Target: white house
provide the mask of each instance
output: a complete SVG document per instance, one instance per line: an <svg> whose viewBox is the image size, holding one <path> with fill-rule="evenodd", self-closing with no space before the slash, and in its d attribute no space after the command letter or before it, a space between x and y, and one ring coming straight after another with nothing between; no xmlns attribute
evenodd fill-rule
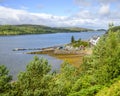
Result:
<svg viewBox="0 0 120 96"><path fill-rule="evenodd" d="M100 38L100 36L95 36L93 37L89 40L90 44L94 45L95 46Z"/></svg>

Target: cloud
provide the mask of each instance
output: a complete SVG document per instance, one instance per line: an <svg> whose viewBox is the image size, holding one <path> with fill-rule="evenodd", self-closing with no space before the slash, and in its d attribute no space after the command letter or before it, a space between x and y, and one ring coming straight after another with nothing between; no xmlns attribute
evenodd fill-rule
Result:
<svg viewBox="0 0 120 96"><path fill-rule="evenodd" d="M0 21L2 21L2 23L0 22L2 24L8 24L6 23L11 24L19 22L19 18L18 15L21 14L27 14L27 12L23 10L18 10L6 7L0 6Z"/></svg>
<svg viewBox="0 0 120 96"><path fill-rule="evenodd" d="M89 19L93 19L94 17L92 13L88 10L82 10L81 12L81 10L73 16L76 18Z"/></svg>
<svg viewBox="0 0 120 96"><path fill-rule="evenodd" d="M7 7L0 6L0 24L38 24L51 26L55 26L55 23L60 22L67 17L64 16L55 16L50 14L40 13L32 13L21 9L21 10L9 8Z"/></svg>
<svg viewBox="0 0 120 96"><path fill-rule="evenodd" d="M105 6L106 5L102 5L100 9L100 13L102 16L99 16L99 14L94 14L89 10L81 10L74 14L70 16L58 16L50 14L42 13L34 13L21 9L15 9L7 7L0 6L0 24L33 24L44 25L54 27L79 27L96 28L107 28L109 22L112 20L116 23L114 24L119 24L120 18L120 14L116 15L110 13L110 14L109 18L103 18L101 17L108 14L109 14L110 8L109 10L109 5ZM117 12L116 10L114 13ZM116 18L118 19L115 19Z"/></svg>
<svg viewBox="0 0 120 96"><path fill-rule="evenodd" d="M116 3L120 2L120 0L98 0L99 2L105 4Z"/></svg>
<svg viewBox="0 0 120 96"><path fill-rule="evenodd" d="M83 6L90 6L91 4L92 3L88 0L74 0L74 2L76 5Z"/></svg>
<svg viewBox="0 0 120 96"><path fill-rule="evenodd" d="M100 15L106 16L110 15L110 8L109 4L102 4L102 6L101 6L99 11Z"/></svg>
<svg viewBox="0 0 120 96"><path fill-rule="evenodd" d="M120 3L120 0L73 0L75 5L79 6L80 7L85 7L83 8L88 7L94 7L91 5L97 4L98 5L103 4L107 4L112 5L113 3L118 4Z"/></svg>

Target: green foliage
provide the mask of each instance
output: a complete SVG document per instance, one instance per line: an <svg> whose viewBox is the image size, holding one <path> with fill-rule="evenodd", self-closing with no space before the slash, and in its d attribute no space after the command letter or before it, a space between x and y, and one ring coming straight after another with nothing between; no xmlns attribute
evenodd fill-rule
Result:
<svg viewBox="0 0 120 96"><path fill-rule="evenodd" d="M55 29L50 27L38 25L3 25L1 26L0 27L0 35L16 35L31 34L36 34L49 33L53 33L58 31L58 29Z"/></svg>
<svg viewBox="0 0 120 96"><path fill-rule="evenodd" d="M10 80L11 82L12 78L9 74L8 76L9 71L7 69L4 65L0 65L0 93L1 95L6 94L8 93L11 87L10 84Z"/></svg>
<svg viewBox="0 0 120 96"><path fill-rule="evenodd" d="M73 47L78 47L82 46L87 47L89 45L88 42L79 40L77 42L76 40L73 44L72 43Z"/></svg>
<svg viewBox="0 0 120 96"><path fill-rule="evenodd" d="M83 75L85 76L80 76L82 77L77 80L72 88L73 91L80 91L82 89L90 87L93 83L94 85L93 81L94 83L94 78L92 81L92 77L88 75Z"/></svg>
<svg viewBox="0 0 120 96"><path fill-rule="evenodd" d="M75 27L69 27L64 29L67 29L73 32L84 32L91 31L95 31L92 29L83 28Z"/></svg>
<svg viewBox="0 0 120 96"><path fill-rule="evenodd" d="M76 32L76 30L76 29L71 30L70 28L56 28L40 25L1 25L0 28L0 35L16 35L31 34L42 34L49 33L64 32ZM84 32L91 30L89 29L84 28L82 29L78 29L77 31L79 32L83 31L81 32L86 31Z"/></svg>
<svg viewBox="0 0 120 96"><path fill-rule="evenodd" d="M116 32L113 32L109 31L108 34L104 35L97 44L97 46L95 46L93 50L93 54L84 58L83 63L80 67L79 69L74 67L66 62L61 65L61 68L59 73L50 74L51 68L49 64L48 64L47 60L43 59L44 58L39 59L38 57L34 57L34 60L32 61L28 64L25 72L21 72L18 77L18 78L19 79L12 83L9 83L10 79L11 81L9 74L8 76L8 71L5 66L0 66L0 91L1 91L3 96L120 96L120 45L120 31ZM81 40L76 41L81 43Z"/></svg>
<svg viewBox="0 0 120 96"><path fill-rule="evenodd" d="M100 85L94 85L96 86L92 86L87 88L83 88L79 91L74 93L69 94L68 96L95 96L95 94L103 87ZM101 96L102 96L102 95L101 94Z"/></svg>
<svg viewBox="0 0 120 96"><path fill-rule="evenodd" d="M95 48L94 48L92 56L88 57L86 58L88 59L84 59L84 63L81 65L83 73L85 74L89 74L89 75L93 76L93 77L95 80L97 84L105 84L109 82L110 82L110 80L117 77L120 73L120 58L119 60L120 56L120 34L118 31L117 33L109 32L109 34L101 38L101 39Z"/></svg>
<svg viewBox="0 0 120 96"><path fill-rule="evenodd" d="M12 92L13 93L15 94L13 95L22 96L20 95L25 96L47 96L44 94L47 94L47 88L49 87L48 84L52 77L50 74L47 73L49 73L51 68L50 65L49 66L47 60L43 59L44 58L39 59L38 57L34 57L34 60L29 63L27 67L25 72L21 72L18 77L18 79L13 86L14 86L14 88Z"/></svg>
<svg viewBox="0 0 120 96"><path fill-rule="evenodd" d="M114 25L112 21L110 24L109 22L109 28L112 28Z"/></svg>
<svg viewBox="0 0 120 96"><path fill-rule="evenodd" d="M30 74L33 76L35 75L36 76L37 75L42 76L46 74L51 70L50 65L48 65L48 61L42 58L40 59L36 56L35 56L33 61L30 62L28 66L27 64L27 70L29 73Z"/></svg>
<svg viewBox="0 0 120 96"><path fill-rule="evenodd" d="M75 41L75 39L73 35L71 38L71 43L74 43Z"/></svg>
<svg viewBox="0 0 120 96"><path fill-rule="evenodd" d="M84 74L86 75L81 75L80 77L75 83L72 88L72 90L68 96L93 96L103 87L100 85L95 85L95 81L93 77L90 75L88 75Z"/></svg>
<svg viewBox="0 0 120 96"><path fill-rule="evenodd" d="M101 83L99 84L104 84L110 81L110 80L115 78L119 76L120 72L120 58L119 60L120 56L120 33L118 32L116 33L110 32L109 31L108 36L103 37L103 38L95 48L93 52L93 58L91 58L95 61L92 62L94 66L93 67L94 70L93 71L97 74L94 74L95 78L96 78L96 82Z"/></svg>
<svg viewBox="0 0 120 96"><path fill-rule="evenodd" d="M110 28L109 31L115 32L120 31L120 26L114 26Z"/></svg>
<svg viewBox="0 0 120 96"><path fill-rule="evenodd" d="M79 73L77 68L76 68L72 66L66 62L62 64L61 69L59 74L56 74L56 75L53 80L51 84L51 88L48 88L52 90L49 92L51 92L50 96L66 96L70 91L73 85L76 81L79 76L78 73Z"/></svg>
<svg viewBox="0 0 120 96"><path fill-rule="evenodd" d="M104 87L101 91L96 94L96 96L120 96L120 80L118 80L118 81L114 83L109 87Z"/></svg>
<svg viewBox="0 0 120 96"><path fill-rule="evenodd" d="M62 66L60 72L60 73L55 74L50 74L50 64L49 66L47 60L43 59L44 58L39 59L38 57L34 57L34 60L32 61L28 64L25 72L21 72L18 77L18 80L16 82L12 83L12 88L10 92L9 93L10 96L65 96L69 93L71 89L73 84L74 84L78 77L78 69L74 67L67 63L62 64Z"/></svg>
<svg viewBox="0 0 120 96"><path fill-rule="evenodd" d="M74 36L72 36L71 39L71 45L74 47L78 47L82 46L86 47L90 45L89 44L87 41L82 41L81 39L75 40Z"/></svg>
<svg viewBox="0 0 120 96"><path fill-rule="evenodd" d="M70 96L95 96L96 93L99 92L102 87L105 86L111 85L114 82L111 82L113 79L118 77L120 73L120 40L120 32L113 32L109 31L109 33L101 38L101 39L97 45L93 50L93 54L91 56L87 56L84 60L83 64L81 66L81 73L80 77L75 83L72 88L72 90L70 94ZM98 87L96 89L96 86L100 86Z"/></svg>

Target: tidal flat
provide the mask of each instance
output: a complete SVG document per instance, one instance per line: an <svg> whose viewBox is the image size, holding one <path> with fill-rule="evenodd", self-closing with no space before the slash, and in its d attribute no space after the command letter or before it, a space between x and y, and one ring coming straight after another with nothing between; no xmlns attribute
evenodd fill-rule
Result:
<svg viewBox="0 0 120 96"><path fill-rule="evenodd" d="M55 49L51 47L52 48L47 48L43 50L39 51L31 52L26 53L29 54L43 54L51 56L64 61L69 63L76 67L79 67L83 61L84 56L92 54L92 49L90 48L86 48L83 50L67 50L61 49L63 50Z"/></svg>

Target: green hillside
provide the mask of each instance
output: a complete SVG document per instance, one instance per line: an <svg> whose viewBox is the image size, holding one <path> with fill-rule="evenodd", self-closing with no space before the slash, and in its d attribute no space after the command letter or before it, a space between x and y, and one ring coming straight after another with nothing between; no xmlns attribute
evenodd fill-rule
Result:
<svg viewBox="0 0 120 96"><path fill-rule="evenodd" d="M16 35L31 34L42 34L49 33L64 32L77 32L86 31L90 31L93 29L79 28L71 28L73 29L69 28L63 28L51 27L40 25L1 25L0 28L0 35Z"/></svg>
<svg viewBox="0 0 120 96"><path fill-rule="evenodd" d="M92 29L83 28L75 27L67 27L69 28L64 28L71 31L76 32L83 31L81 32L91 31L95 31Z"/></svg>
<svg viewBox="0 0 120 96"><path fill-rule="evenodd" d="M114 26L109 29L110 30L114 32L119 31L120 31L120 26Z"/></svg>

